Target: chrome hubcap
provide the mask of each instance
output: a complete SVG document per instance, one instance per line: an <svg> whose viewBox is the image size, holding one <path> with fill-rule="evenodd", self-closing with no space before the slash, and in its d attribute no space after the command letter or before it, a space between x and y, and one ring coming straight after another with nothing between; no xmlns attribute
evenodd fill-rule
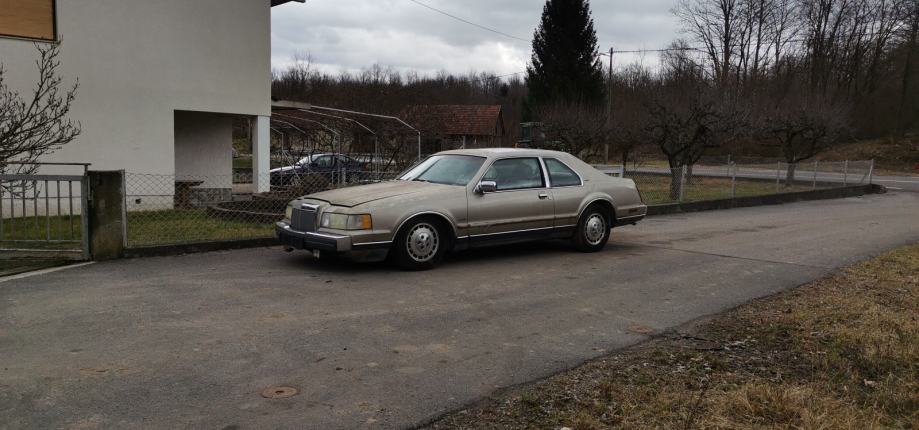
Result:
<svg viewBox="0 0 919 430"><path fill-rule="evenodd" d="M592 214L585 224L585 230L584 232L586 241L591 245L596 245L600 243L604 237L606 228L605 221L601 215L597 214Z"/></svg>
<svg viewBox="0 0 919 430"><path fill-rule="evenodd" d="M439 246L439 240L436 229L428 223L421 223L414 226L409 232L406 243L408 253L411 258L418 262L425 262L433 258L437 251Z"/></svg>

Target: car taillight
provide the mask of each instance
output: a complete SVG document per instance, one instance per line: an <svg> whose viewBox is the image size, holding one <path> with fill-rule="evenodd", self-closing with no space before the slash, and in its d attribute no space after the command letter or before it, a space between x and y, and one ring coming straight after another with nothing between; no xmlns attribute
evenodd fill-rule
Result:
<svg viewBox="0 0 919 430"><path fill-rule="evenodd" d="M369 171L371 170L371 166L370 163L364 163L362 166L362 170L365 171Z"/></svg>

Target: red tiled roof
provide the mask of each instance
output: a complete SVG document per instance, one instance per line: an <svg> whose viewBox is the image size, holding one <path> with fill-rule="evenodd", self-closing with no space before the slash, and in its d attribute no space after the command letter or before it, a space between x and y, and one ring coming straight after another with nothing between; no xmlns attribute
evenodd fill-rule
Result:
<svg viewBox="0 0 919 430"><path fill-rule="evenodd" d="M409 123L424 131L445 135L488 136L498 136L502 135L503 125L501 121L501 105L417 105L408 107L403 111L403 115Z"/></svg>

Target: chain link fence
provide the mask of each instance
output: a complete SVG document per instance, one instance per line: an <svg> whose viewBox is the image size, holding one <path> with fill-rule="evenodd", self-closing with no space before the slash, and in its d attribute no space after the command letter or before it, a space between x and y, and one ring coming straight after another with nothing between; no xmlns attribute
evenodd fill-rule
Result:
<svg viewBox="0 0 919 430"><path fill-rule="evenodd" d="M721 160L708 158L696 165L676 168L650 166L646 167L636 166L622 169L625 177L635 181L645 203L649 205L721 199L813 190L871 183L873 171L873 161L824 162L820 161L803 162L792 165L786 162L773 159L740 159L730 160L726 157Z"/></svg>
<svg viewBox="0 0 919 430"><path fill-rule="evenodd" d="M126 172L127 245L131 247L269 237L273 235L274 222L282 220L287 203L296 197L336 188L382 181L394 178L397 172L368 171L361 172L289 174L275 173L261 177L255 182L251 174L244 178L237 175L180 176L134 173ZM260 185L269 191L257 192Z"/></svg>
<svg viewBox="0 0 919 430"><path fill-rule="evenodd" d="M394 179L399 172L378 169L346 172L298 173L276 172L254 180L251 174L184 176L126 173L127 246L134 247L239 239L272 237L275 222L282 219L287 203L295 197L331 189ZM645 203L650 205L781 193L870 183L873 165L872 161L798 163L790 180L787 163L770 160L739 160L719 163L715 160L707 160L691 168L595 166L608 175L629 178L635 181Z"/></svg>

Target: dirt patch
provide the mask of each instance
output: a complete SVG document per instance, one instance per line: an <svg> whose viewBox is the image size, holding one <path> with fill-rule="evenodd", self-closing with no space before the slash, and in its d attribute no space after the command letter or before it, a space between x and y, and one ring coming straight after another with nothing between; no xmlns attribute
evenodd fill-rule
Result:
<svg viewBox="0 0 919 430"><path fill-rule="evenodd" d="M681 331L662 334L645 343L536 383L500 393L469 409L450 414L431 424L428 428L548 428L596 429L603 428L723 428L728 429L807 428L859 429L870 428L919 428L919 269L919 246L911 246L850 267L838 274L707 319Z"/></svg>

